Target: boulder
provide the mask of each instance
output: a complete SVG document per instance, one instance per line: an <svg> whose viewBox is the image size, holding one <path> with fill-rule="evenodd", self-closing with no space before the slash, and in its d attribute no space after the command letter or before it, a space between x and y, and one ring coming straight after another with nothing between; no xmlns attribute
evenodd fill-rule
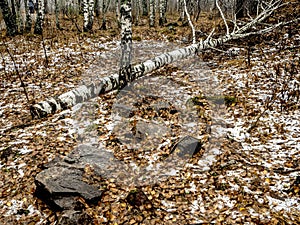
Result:
<svg viewBox="0 0 300 225"><path fill-rule="evenodd" d="M47 169L41 172L37 175L35 179L37 196L44 200L49 204L60 209L68 209L73 208L75 199L73 197L80 197L84 198L87 202L92 203L96 203L101 198L102 192L96 188L82 181L83 171L78 170L64 167L60 166L56 166Z"/></svg>

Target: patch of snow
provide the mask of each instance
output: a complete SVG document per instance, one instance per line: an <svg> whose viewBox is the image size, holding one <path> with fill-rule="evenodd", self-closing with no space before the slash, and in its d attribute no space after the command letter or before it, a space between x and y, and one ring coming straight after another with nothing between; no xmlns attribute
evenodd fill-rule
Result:
<svg viewBox="0 0 300 225"><path fill-rule="evenodd" d="M23 148L17 150L22 154L26 154L32 152L32 150L28 149L27 146L23 146Z"/></svg>

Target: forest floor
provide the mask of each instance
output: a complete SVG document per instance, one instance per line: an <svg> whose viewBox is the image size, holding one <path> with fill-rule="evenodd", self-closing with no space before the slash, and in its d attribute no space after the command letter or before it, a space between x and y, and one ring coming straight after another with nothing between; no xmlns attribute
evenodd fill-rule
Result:
<svg viewBox="0 0 300 225"><path fill-rule="evenodd" d="M96 141L113 153L117 159L137 168L147 168L154 161L163 164L165 158L172 154L172 149L183 137L190 135L202 141L202 150L179 165L171 160L155 174L147 174L145 182L122 180L118 173L100 178L93 174L93 166L87 167L85 181L104 191L102 198L96 205L89 205L80 199L85 224L223 224L300 224L299 174L300 148L300 64L300 31L298 26L287 26L271 33L251 40L231 43L218 50L213 49L165 67L134 83L136 98L132 98L130 93L124 96L117 91L106 94L89 101L96 109L92 113L93 122L85 123L85 134L78 133L74 124L82 119L80 115L85 114L84 103L44 119L32 119L29 112L29 106L46 98L66 92L81 83L87 82L95 76L105 76L117 71L119 60L119 37L117 29L112 26L106 31L97 30L93 33L76 33L75 25L67 20L69 30L57 31L48 20L48 29L43 42L40 37L29 34L8 39L2 36L1 52L2 56L0 91L1 95L0 108L0 202L0 224L56 224L62 213L53 211L35 195L35 176L43 170L43 166L56 157L61 158L69 154L78 144ZM188 44L190 31L188 27L177 26L173 24L162 28L148 29L145 25L134 29L135 63ZM117 106L125 103L136 108L134 115L120 119ZM127 127L141 131L147 137L137 141L136 136L125 140ZM209 28L219 21L206 21L196 27L209 34ZM140 193L140 199L147 199L139 204L130 202L127 197L131 193ZM158 112L155 107L161 103L169 105ZM23 80L29 100L26 99L19 75ZM143 174L134 178L139 179Z"/></svg>

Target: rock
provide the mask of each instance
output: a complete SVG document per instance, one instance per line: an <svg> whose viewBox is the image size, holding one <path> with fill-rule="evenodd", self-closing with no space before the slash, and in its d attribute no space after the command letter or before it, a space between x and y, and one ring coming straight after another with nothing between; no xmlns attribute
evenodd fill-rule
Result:
<svg viewBox="0 0 300 225"><path fill-rule="evenodd" d="M176 144L176 145L171 153L176 154L178 157L183 158L187 158L191 157L199 152L201 148L201 142L197 139L191 136L186 136Z"/></svg>
<svg viewBox="0 0 300 225"><path fill-rule="evenodd" d="M73 207L74 200L74 196L80 196L84 198L87 202L92 203L96 203L101 198L102 192L96 188L82 181L82 176L83 172L79 170L62 167L55 166L47 169L38 174L35 179L36 187L36 192L39 197L49 203L50 205L58 207L60 209L69 209Z"/></svg>
<svg viewBox="0 0 300 225"><path fill-rule="evenodd" d="M130 118L130 117L134 116L134 108L130 106L123 104L114 104L114 108L113 111L117 113L121 116L126 118Z"/></svg>
<svg viewBox="0 0 300 225"><path fill-rule="evenodd" d="M161 137L168 134L170 132L170 128L166 126L163 124L156 124L153 122L150 123L142 121L138 121L136 125L136 135L140 135L140 138L143 139L146 137L149 138Z"/></svg>
<svg viewBox="0 0 300 225"><path fill-rule="evenodd" d="M151 105L151 107L155 109L158 113L162 110L168 110L171 106L168 102L164 101L160 101L156 103Z"/></svg>

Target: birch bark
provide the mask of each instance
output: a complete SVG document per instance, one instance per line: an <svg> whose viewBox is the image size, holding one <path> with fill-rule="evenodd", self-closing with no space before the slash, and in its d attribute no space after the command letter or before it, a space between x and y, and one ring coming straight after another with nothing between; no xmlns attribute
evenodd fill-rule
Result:
<svg viewBox="0 0 300 225"><path fill-rule="evenodd" d="M94 17L94 0L83 0L83 18L84 16L83 30L84 32L88 32L92 30Z"/></svg>
<svg viewBox="0 0 300 225"><path fill-rule="evenodd" d="M45 8L44 7L44 0L38 0L38 5L36 21L35 26L34 33L37 34L42 35L43 29L44 13Z"/></svg>
<svg viewBox="0 0 300 225"><path fill-rule="evenodd" d="M150 11L149 24L150 27L154 27L155 25L155 0L150 0L149 6L150 10L148 11Z"/></svg>
<svg viewBox="0 0 300 225"><path fill-rule="evenodd" d="M2 13L3 18L6 26L7 36L13 36L17 34L18 32L17 24L16 23L16 19L11 10L9 7L8 1L6 0L1 0L0 2L0 6Z"/></svg>
<svg viewBox="0 0 300 225"><path fill-rule="evenodd" d="M122 0L121 3L120 13L121 15L120 21L121 27L121 54L120 69L119 73L120 77L119 79L120 85L121 87L125 86L128 82L130 82L131 69L132 51L132 18L131 5L131 1L129 0Z"/></svg>
<svg viewBox="0 0 300 225"><path fill-rule="evenodd" d="M88 85L83 85L72 90L57 97L51 98L31 106L30 110L32 117L44 117L59 110L66 109L76 104L110 91L118 89L124 85L124 84L155 70L163 66L195 54L200 51L220 46L229 41L245 38L254 35L259 35L270 31L281 26L293 23L299 23L300 18L297 18L291 21L278 23L273 25L266 26L266 27L256 31L247 32L249 29L257 24L259 24L272 14L272 13L281 6L277 0L276 2L267 8L254 19L248 23L230 33L215 39L210 36L205 40L189 46L163 54L140 64L133 66L130 65L131 61L131 54L127 54L130 48L132 43L125 40L130 40L131 33L122 32L124 36L124 43L122 50L122 55L121 68L130 68L130 72L125 74L123 77L118 74L114 74L100 79ZM129 28L131 23L127 22L126 21L124 16L124 27L126 27L125 31ZM126 7L120 10L128 12L128 3L130 7L130 2L127 0L122 0L127 2ZM129 14L125 13L129 19L130 18Z"/></svg>

